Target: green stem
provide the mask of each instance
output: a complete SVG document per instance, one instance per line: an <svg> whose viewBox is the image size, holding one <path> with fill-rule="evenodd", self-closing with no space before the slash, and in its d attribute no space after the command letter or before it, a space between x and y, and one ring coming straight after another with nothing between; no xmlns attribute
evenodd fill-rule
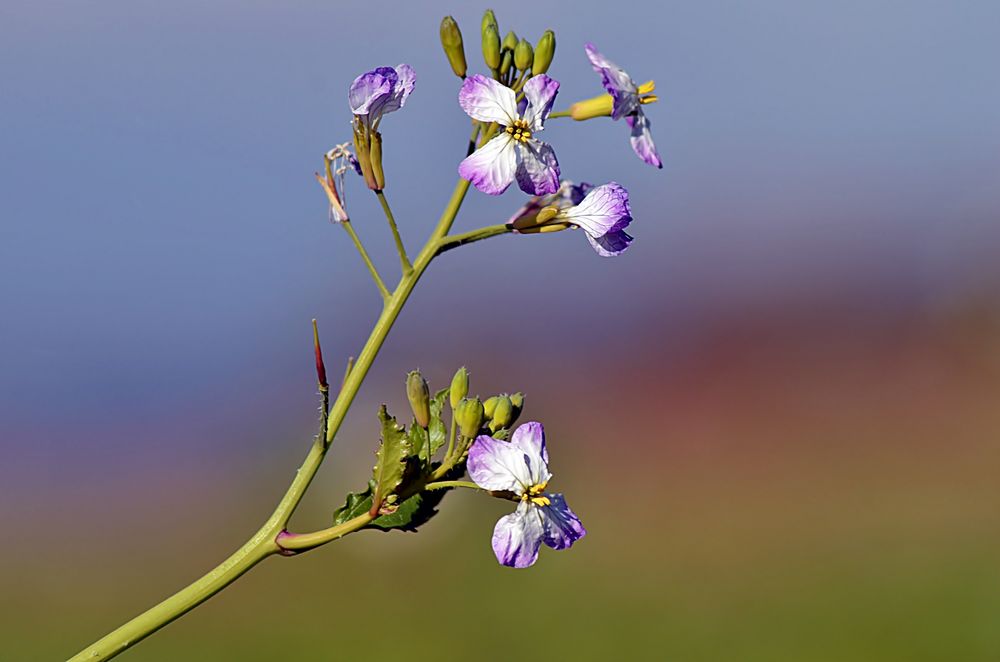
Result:
<svg viewBox="0 0 1000 662"><path fill-rule="evenodd" d="M375 192L380 202L392 232L398 254L399 254L402 271L404 276L412 272L412 266L408 257L392 212L382 190L376 190Z"/></svg>
<svg viewBox="0 0 1000 662"><path fill-rule="evenodd" d="M497 224L499 225L488 226L475 230L464 233L444 237L439 243L438 253L442 253L457 247L492 237L513 232L513 228L505 224Z"/></svg>
<svg viewBox="0 0 1000 662"><path fill-rule="evenodd" d="M548 116L548 119L567 117L571 117L571 113L567 108L567 110L551 112Z"/></svg>
<svg viewBox="0 0 1000 662"><path fill-rule="evenodd" d="M426 490L431 490L451 488L468 488L476 490L485 491L485 490L474 483L469 481L453 480L446 481L440 481L429 483L423 488Z"/></svg>
<svg viewBox="0 0 1000 662"><path fill-rule="evenodd" d="M327 419L327 435L314 442L287 491L270 517L242 547L211 571L185 588L121 626L71 658L71 662L79 662L111 659L213 596L266 557L291 550L278 544L278 539L296 538L293 534L282 535L289 520L305 494L380 348L419 278L438 252L440 243L452 226L469 187L469 181L459 180L449 201L431 236L418 256L411 272L403 277L396 289L390 296L367 342L347 376ZM369 523L357 518L344 523L338 537Z"/></svg>
<svg viewBox="0 0 1000 662"><path fill-rule="evenodd" d="M390 294L383 280L377 270L369 255L364 247L349 220L345 220L341 224L349 235L359 253L366 265L384 301L388 299Z"/></svg>

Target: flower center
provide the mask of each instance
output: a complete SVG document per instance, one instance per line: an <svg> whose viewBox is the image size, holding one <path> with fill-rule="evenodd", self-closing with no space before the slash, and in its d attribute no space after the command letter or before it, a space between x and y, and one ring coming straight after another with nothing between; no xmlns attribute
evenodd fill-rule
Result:
<svg viewBox="0 0 1000 662"><path fill-rule="evenodd" d="M513 140L523 143L527 142L532 136L530 128L527 122L521 119L517 119L511 126L506 127L505 132L510 135Z"/></svg>
<svg viewBox="0 0 1000 662"><path fill-rule="evenodd" d="M640 97L639 100L641 104L655 103L658 99L657 95L651 93L655 90L655 85L654 81L648 81L638 87L637 92Z"/></svg>
<svg viewBox="0 0 1000 662"><path fill-rule="evenodd" d="M522 494L521 499L523 501L530 501L534 504L540 506L550 506L550 499L542 494L548 483L540 483L530 487Z"/></svg>

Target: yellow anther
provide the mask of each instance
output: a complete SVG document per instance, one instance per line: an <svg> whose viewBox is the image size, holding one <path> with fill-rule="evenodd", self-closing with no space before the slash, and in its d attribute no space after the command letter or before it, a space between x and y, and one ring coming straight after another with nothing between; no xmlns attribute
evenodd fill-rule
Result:
<svg viewBox="0 0 1000 662"><path fill-rule="evenodd" d="M548 506L552 503L549 498L544 496L539 496L531 498L532 503L539 506Z"/></svg>
<svg viewBox="0 0 1000 662"><path fill-rule="evenodd" d="M646 96L640 97L640 104L649 104L658 101L657 95L648 95Z"/></svg>
<svg viewBox="0 0 1000 662"><path fill-rule="evenodd" d="M651 80L639 86L637 92L641 95L649 94L651 92L655 89L655 82Z"/></svg>

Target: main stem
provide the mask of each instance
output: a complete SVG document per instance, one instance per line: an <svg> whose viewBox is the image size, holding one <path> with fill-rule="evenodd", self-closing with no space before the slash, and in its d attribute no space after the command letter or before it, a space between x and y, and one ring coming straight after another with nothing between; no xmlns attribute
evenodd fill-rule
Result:
<svg viewBox="0 0 1000 662"><path fill-rule="evenodd" d="M70 662L111 659L213 596L268 556L279 553L289 553L277 541L313 479L365 377L395 321L420 277L441 249L442 241L450 229L468 190L469 182L460 179L431 236L412 265L412 271L404 275L388 300L355 364L348 374L328 417L326 437L315 441L287 491L270 517L246 543L228 558L201 578L162 602L124 624L71 658ZM352 522L355 530L367 524L359 519Z"/></svg>

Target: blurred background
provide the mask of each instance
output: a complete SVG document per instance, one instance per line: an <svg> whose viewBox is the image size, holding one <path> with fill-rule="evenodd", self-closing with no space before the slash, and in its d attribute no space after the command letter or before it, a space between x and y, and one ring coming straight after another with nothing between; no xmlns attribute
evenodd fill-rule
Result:
<svg viewBox="0 0 1000 662"><path fill-rule="evenodd" d="M623 122L552 120L545 130L569 179L622 182L631 192L636 244L620 259L597 258L580 232L495 239L449 253L432 265L389 338L295 523L296 530L322 528L346 491L363 485L376 441L375 411L382 400L402 415L404 372L419 366L437 388L465 363L475 392L526 391L526 418L545 422L555 480L591 533L569 552L545 550L531 571L499 568L488 545L492 526L508 505L470 493L449 494L441 514L418 534L364 532L299 558L271 558L220 595L127 653L128 659L403 659L936 660L1000 660L1000 113L998 3L961 1L565 3L512 1L495 7L501 27L533 40L552 27L559 43L550 74L562 82L557 109L602 91L582 52L589 40L639 80L655 79L660 102L646 108L665 167L655 171L632 155ZM310 319L318 318L330 372L358 351L380 309L377 295L345 234L327 221L326 200L312 177L325 150L349 138L348 84L376 65L413 64L419 83L406 108L383 122L389 199L412 252L431 230L451 191L469 132L436 31L442 15L454 14L465 33L470 69L481 70L477 29L483 7L454 2L7 2L0 4L0 544L0 659L61 660L213 567L255 531L283 493L317 429ZM356 227L388 278L397 265L375 198L354 178L347 199ZM516 187L497 199L471 191L455 230L503 221L524 199Z"/></svg>

